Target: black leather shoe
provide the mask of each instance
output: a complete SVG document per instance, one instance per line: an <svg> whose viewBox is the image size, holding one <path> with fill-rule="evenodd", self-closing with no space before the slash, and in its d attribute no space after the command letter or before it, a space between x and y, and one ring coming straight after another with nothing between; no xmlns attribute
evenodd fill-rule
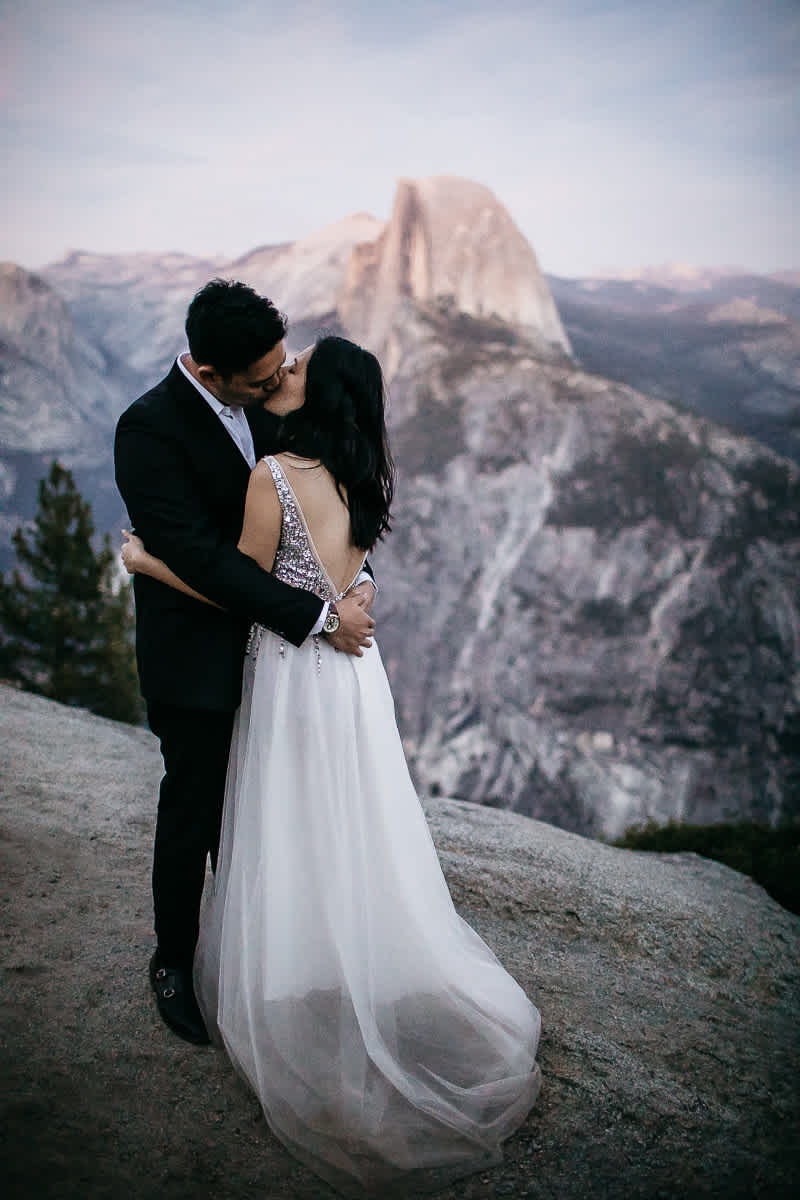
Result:
<svg viewBox="0 0 800 1200"><path fill-rule="evenodd" d="M156 997L159 1014L166 1025L181 1038L195 1045L206 1045L211 1042L202 1018L193 989L191 972L162 962L157 951L150 960L149 969L150 982Z"/></svg>

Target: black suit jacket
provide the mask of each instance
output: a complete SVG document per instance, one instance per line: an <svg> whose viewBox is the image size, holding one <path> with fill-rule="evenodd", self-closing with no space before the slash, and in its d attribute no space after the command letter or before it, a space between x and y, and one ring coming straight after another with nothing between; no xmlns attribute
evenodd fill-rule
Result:
<svg viewBox="0 0 800 1200"><path fill-rule="evenodd" d="M299 645L312 629L323 607L318 597L280 582L237 549L251 469L216 415L175 364L166 378L127 408L118 422L115 441L115 477L133 526L149 551L161 559L185 582L223 607L218 610L141 574L135 577L137 659L142 691L145 698L190 708L230 711L239 705L244 651L250 622L257 621ZM258 458L274 449L274 418L260 408L247 414Z"/></svg>

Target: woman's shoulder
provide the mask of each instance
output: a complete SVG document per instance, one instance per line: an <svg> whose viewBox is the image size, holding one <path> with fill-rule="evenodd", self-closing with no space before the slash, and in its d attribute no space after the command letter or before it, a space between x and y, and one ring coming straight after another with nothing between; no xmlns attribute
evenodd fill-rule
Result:
<svg viewBox="0 0 800 1200"><path fill-rule="evenodd" d="M319 458L308 458L294 453L290 451L283 451L271 456L280 464L282 468L290 470L306 470L316 468L323 468Z"/></svg>
<svg viewBox="0 0 800 1200"><path fill-rule="evenodd" d="M295 454L289 451L283 451L272 456L279 465L285 476L293 486L307 487L330 478L329 473L319 458L309 458Z"/></svg>
<svg viewBox="0 0 800 1200"><path fill-rule="evenodd" d="M283 478L288 481L293 490L315 491L329 482L334 487L333 480L326 468L322 465L319 459L305 458L287 451L264 457L256 465L251 474L251 483L262 489L275 487L280 476L274 470L276 463Z"/></svg>
<svg viewBox="0 0 800 1200"><path fill-rule="evenodd" d="M271 464L267 459L275 456L265 456L258 460L255 466L251 471L248 492L258 492L262 494L266 491L274 492L276 488L275 478Z"/></svg>
<svg viewBox="0 0 800 1200"><path fill-rule="evenodd" d="M319 501L329 504L332 498L338 495L341 499L341 489L337 488L336 481L326 466L317 458L310 458L298 455L287 450L273 456L282 470L286 479L294 492L304 503L313 504Z"/></svg>
<svg viewBox="0 0 800 1200"><path fill-rule="evenodd" d="M274 466L278 465L284 474L288 475L297 470L320 465L318 460L303 459L288 452L280 452L263 456L256 464L251 473L251 477L255 476L270 479L274 477L275 473Z"/></svg>

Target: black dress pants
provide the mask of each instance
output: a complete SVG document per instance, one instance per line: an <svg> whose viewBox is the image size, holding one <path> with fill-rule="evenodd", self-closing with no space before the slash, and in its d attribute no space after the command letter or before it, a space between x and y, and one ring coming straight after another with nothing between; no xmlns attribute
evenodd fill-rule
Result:
<svg viewBox="0 0 800 1200"><path fill-rule="evenodd" d="M190 968L198 936L200 907L208 855L215 870L219 843L227 766L235 713L182 708L153 701L147 701L148 724L160 742L165 771L160 787L156 827L152 879L156 935L159 953L166 964Z"/></svg>

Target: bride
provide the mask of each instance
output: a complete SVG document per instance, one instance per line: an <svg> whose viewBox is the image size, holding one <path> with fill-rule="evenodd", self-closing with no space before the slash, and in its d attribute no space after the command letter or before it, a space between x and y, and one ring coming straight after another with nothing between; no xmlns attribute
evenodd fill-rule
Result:
<svg viewBox="0 0 800 1200"><path fill-rule="evenodd" d="M291 1152L346 1195L363 1196L442 1186L452 1178L500 1162L500 1143L520 1125L539 1092L539 1013L478 935L456 913L404 758L387 678L376 643L358 657L338 653L325 638L311 638L298 648L262 626L253 626L244 669L244 687L230 754L219 862L204 910L195 964L195 985L207 1025L258 1096L271 1129ZM264 406L284 418L284 452L263 459L252 472L239 548L282 580L311 590L335 606L353 585L367 552L388 528L393 472L385 430L383 380L376 358L345 339L328 337L296 359ZM191 591L134 538L125 549L127 569L151 574L172 586Z"/></svg>

